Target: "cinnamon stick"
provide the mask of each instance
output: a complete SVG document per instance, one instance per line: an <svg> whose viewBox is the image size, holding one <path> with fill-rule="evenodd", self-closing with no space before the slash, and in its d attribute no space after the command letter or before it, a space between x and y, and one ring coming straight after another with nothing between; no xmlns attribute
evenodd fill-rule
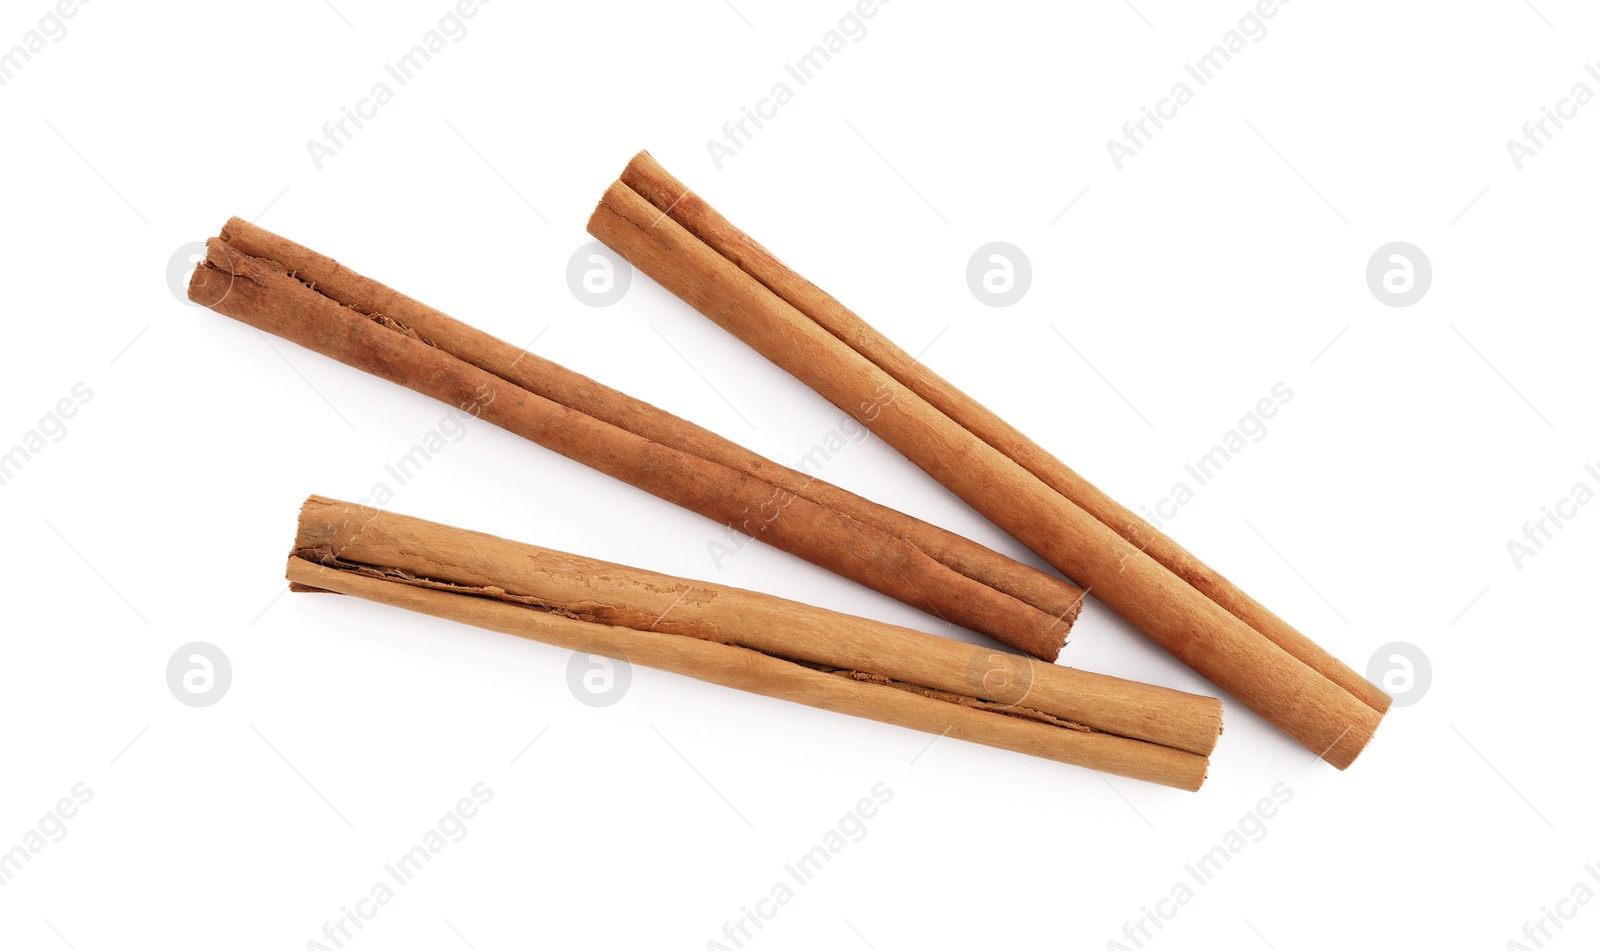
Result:
<svg viewBox="0 0 1600 951"><path fill-rule="evenodd" d="M188 292L196 302L360 369L450 403L571 458L919 608L1047 660L1055 660L1081 605L1082 590L1052 575L1014 561L976 543L759 456L718 435L459 322L292 241L235 218L208 245L207 258L195 272Z"/></svg>
<svg viewBox="0 0 1600 951"><path fill-rule="evenodd" d="M641 152L625 169L620 180L658 208L666 210L679 224L834 336L928 402L947 417L1011 459L1258 632L1380 713L1389 709L1390 697L1148 522L1114 500L1025 435L873 329L853 311L785 265L684 186L646 152Z"/></svg>
<svg viewBox="0 0 1600 951"><path fill-rule="evenodd" d="M295 589L339 592L590 653L597 653L761 694L1184 789L1199 789L1220 729L1220 705L1214 699L1088 673L748 591L644 571L312 495L303 506L286 574Z"/></svg>
<svg viewBox="0 0 1600 951"><path fill-rule="evenodd" d="M1204 676L1333 765L1346 769L1370 740L1387 706L1387 696L1128 511L1113 503L1058 461L885 340L857 316L798 276L642 152L607 191L590 219L589 231L655 280L848 413L874 393L888 393L890 409L862 423L1068 577L1087 586L1117 612Z"/></svg>

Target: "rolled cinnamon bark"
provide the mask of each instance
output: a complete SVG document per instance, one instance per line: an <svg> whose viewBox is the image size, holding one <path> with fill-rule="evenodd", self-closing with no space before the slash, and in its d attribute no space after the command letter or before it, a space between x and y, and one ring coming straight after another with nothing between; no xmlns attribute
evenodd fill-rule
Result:
<svg viewBox="0 0 1600 951"><path fill-rule="evenodd" d="M1081 605L1080 588L946 531L770 461L702 428L468 326L307 248L236 218L208 245L208 256L191 278L190 298L229 316L353 366L449 403L589 466L956 624L977 630L1039 658L1055 660Z"/></svg>
<svg viewBox="0 0 1600 951"><path fill-rule="evenodd" d="M645 151L629 162L621 177L622 182L807 317L922 398L947 417L1018 464L1264 636L1380 713L1388 709L1392 698L1149 523L1114 500L1025 435L873 329L850 309L785 265L676 179Z"/></svg>
<svg viewBox="0 0 1600 951"><path fill-rule="evenodd" d="M1197 560L1144 531L1106 522L1089 508L1115 521L1119 513L1099 501L1104 495L1078 491L1064 466L1041 461L1043 450L987 421L992 415L932 375L914 372L915 361L889 345L860 319L806 282L641 152L605 194L591 218L588 230L647 274L848 413L875 400L891 408L860 421L978 510L1196 670L1330 763L1345 769L1371 739L1388 698L1303 636L1231 594L1214 571L1196 569Z"/></svg>
<svg viewBox="0 0 1600 951"><path fill-rule="evenodd" d="M296 589L341 592L564 647L620 658L756 693L1180 788L1198 790L1220 729L1220 704L1214 699L1088 673L739 589L657 574L313 495L303 506L286 574Z"/></svg>

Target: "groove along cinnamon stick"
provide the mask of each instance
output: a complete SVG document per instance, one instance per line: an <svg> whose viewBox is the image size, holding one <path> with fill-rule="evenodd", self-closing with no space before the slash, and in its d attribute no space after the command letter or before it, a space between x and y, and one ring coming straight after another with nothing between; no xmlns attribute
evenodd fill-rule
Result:
<svg viewBox="0 0 1600 951"><path fill-rule="evenodd" d="M589 221L589 231L652 278L848 413L871 393L890 393L889 410L861 422L971 505L1200 673L1337 768L1346 768L1370 740L1389 702L1386 695L1168 538L888 341L843 305L796 274L642 152L607 190Z"/></svg>
<svg viewBox="0 0 1600 951"><path fill-rule="evenodd" d="M303 506L286 572L293 589L339 592L577 650L618 658L769 696L1179 788L1198 790L1222 725L1218 700L1072 669L753 592L640 570L313 495Z"/></svg>
<svg viewBox="0 0 1600 951"><path fill-rule="evenodd" d="M759 456L709 431L462 323L283 237L234 218L208 244L207 256L192 277L188 294L198 303L343 362L453 405L598 470L912 605L1046 660L1055 660L1082 603L1082 589L956 535Z"/></svg>

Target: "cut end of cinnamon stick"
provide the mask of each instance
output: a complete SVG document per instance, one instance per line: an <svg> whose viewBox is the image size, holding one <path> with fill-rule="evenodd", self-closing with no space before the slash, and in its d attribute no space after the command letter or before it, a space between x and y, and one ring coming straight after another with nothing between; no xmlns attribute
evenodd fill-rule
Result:
<svg viewBox="0 0 1600 951"><path fill-rule="evenodd" d="M1348 732L1340 737L1329 750L1326 751L1318 758L1342 771L1348 769L1370 745L1383 721L1384 715L1374 710L1375 716L1369 721L1354 722L1350 724Z"/></svg>

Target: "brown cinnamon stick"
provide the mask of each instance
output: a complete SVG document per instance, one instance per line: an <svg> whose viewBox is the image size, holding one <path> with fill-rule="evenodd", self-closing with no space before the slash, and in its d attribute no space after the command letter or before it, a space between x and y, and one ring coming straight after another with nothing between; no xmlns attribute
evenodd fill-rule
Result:
<svg viewBox="0 0 1600 951"><path fill-rule="evenodd" d="M1389 709L1390 697L1149 523L1114 500L1019 431L879 333L846 306L792 270L685 187L646 152L642 152L625 168L620 181L670 216L707 245L965 429L1018 464L1264 636L1380 713Z"/></svg>
<svg viewBox="0 0 1600 951"><path fill-rule="evenodd" d="M565 647L620 658L756 693L1184 789L1199 789L1220 728L1220 705L1214 699L1088 673L739 589L667 576L315 496L303 506L286 574L297 590L336 591Z"/></svg>
<svg viewBox="0 0 1600 951"><path fill-rule="evenodd" d="M772 462L702 428L468 326L300 245L235 218L208 245L208 256L191 279L190 298L229 316L463 409L585 464L912 605L1047 660L1056 658L1081 604L1081 589L949 532Z"/></svg>
<svg viewBox="0 0 1600 951"><path fill-rule="evenodd" d="M642 152L606 192L590 221L589 231L664 286L848 413L874 393L889 393L891 409L862 422L982 513L1195 669L1333 765L1345 769L1372 737L1388 697L1152 528L1141 522L1039 448L887 342L854 314L794 273Z"/></svg>

